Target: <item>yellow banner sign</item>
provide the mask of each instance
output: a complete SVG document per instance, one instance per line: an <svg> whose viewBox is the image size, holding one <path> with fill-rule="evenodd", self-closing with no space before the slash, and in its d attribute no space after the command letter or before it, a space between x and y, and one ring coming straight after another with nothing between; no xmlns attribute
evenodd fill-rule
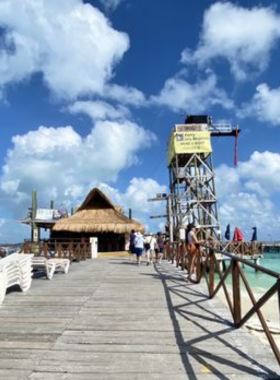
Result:
<svg viewBox="0 0 280 380"><path fill-rule="evenodd" d="M188 132L174 132L171 137L169 142L168 157L168 162L170 163L175 155L176 154L199 153L208 153L212 152L211 142L210 137L210 131L190 131Z"/></svg>

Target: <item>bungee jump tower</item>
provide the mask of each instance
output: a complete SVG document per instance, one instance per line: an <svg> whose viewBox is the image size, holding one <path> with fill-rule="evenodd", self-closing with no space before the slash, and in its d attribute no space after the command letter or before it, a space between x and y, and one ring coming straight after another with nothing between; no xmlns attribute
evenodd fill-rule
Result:
<svg viewBox="0 0 280 380"><path fill-rule="evenodd" d="M215 185L215 177L213 167L211 137L235 137L235 152L236 154L237 138L240 130L237 126L234 130L230 124L213 124L211 116L203 115L191 115L186 117L184 124L177 124L173 127L168 144L168 164L170 188L170 193L168 197L168 204L167 221L171 242L180 239L180 231L185 229L188 224L192 223L199 227L198 232L198 238L205 240L209 239L214 240L221 240L221 230L219 220L217 204L217 197Z"/></svg>

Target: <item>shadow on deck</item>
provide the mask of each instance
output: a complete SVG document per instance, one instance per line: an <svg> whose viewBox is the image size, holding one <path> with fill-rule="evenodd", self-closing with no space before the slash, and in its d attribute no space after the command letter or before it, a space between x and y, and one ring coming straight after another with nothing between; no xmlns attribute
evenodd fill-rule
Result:
<svg viewBox="0 0 280 380"><path fill-rule="evenodd" d="M197 285L186 283L183 273L165 261L162 265L146 266L144 262L140 267L128 258L103 258L79 263L73 263L68 274L56 274L51 281L39 276L33 280L31 289L24 295L19 292L11 292L6 296L5 301L0 309L0 378L7 380L88 380L96 379L139 380L231 379L278 379L278 366L272 353L248 330L234 328L228 311L219 299L209 300L204 282Z"/></svg>

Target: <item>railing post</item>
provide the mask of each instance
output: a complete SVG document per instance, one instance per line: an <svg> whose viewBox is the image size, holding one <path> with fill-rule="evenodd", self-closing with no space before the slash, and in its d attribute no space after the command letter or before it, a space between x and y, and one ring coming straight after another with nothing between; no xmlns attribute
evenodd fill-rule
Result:
<svg viewBox="0 0 280 380"><path fill-rule="evenodd" d="M25 241L22 248L22 251L24 254L30 252L28 243Z"/></svg>
<svg viewBox="0 0 280 380"><path fill-rule="evenodd" d="M47 260L48 256L48 243L49 242L45 241L43 243L43 250L44 256Z"/></svg>
<svg viewBox="0 0 280 380"><path fill-rule="evenodd" d="M176 267L179 267L180 263L180 255L179 246L177 242L176 245Z"/></svg>
<svg viewBox="0 0 280 380"><path fill-rule="evenodd" d="M186 244L185 242L181 244L183 244L183 266L184 268L182 269L187 270L187 251Z"/></svg>
<svg viewBox="0 0 280 380"><path fill-rule="evenodd" d="M77 252L76 258L77 262L81 262L80 261L81 248L80 243L77 243L77 248L76 252Z"/></svg>
<svg viewBox="0 0 280 380"><path fill-rule="evenodd" d="M171 263L174 264L174 260L175 252L174 254L175 248L174 247L174 243L172 243L171 250Z"/></svg>
<svg viewBox="0 0 280 380"><path fill-rule="evenodd" d="M241 297L240 282L239 269L238 264L238 260L234 259L232 265L233 265L232 274L232 280L233 300L233 312L234 324L236 325L240 322L241 318Z"/></svg>
<svg viewBox="0 0 280 380"><path fill-rule="evenodd" d="M278 314L280 317L280 279L279 277L277 281L278 287Z"/></svg>
<svg viewBox="0 0 280 380"><path fill-rule="evenodd" d="M73 257L73 249L74 251L73 247L74 245L72 240L70 241L69 250L69 257L68 257L70 261L70 263L72 263Z"/></svg>
<svg viewBox="0 0 280 380"><path fill-rule="evenodd" d="M212 298L214 291L214 284L215 266L215 253L213 249L211 248L210 247L209 254L210 258L209 269L209 292L210 298Z"/></svg>

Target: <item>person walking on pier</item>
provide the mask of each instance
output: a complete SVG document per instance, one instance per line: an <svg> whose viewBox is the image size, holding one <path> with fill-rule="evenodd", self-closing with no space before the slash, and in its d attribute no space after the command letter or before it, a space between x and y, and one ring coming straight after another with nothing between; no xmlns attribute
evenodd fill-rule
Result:
<svg viewBox="0 0 280 380"><path fill-rule="evenodd" d="M152 264L154 255L155 249L156 240L152 233L149 233L145 238L144 247L146 252L147 264L148 265Z"/></svg>
<svg viewBox="0 0 280 380"><path fill-rule="evenodd" d="M196 228L193 224L189 224L187 227L187 245L188 267L188 280L192 282L197 283L200 281L200 254L199 243L200 243L197 238L195 230L196 230Z"/></svg>
<svg viewBox="0 0 280 380"><path fill-rule="evenodd" d="M161 261L163 257L164 247L164 240L161 233L159 231L157 234L156 242L155 253L156 259L156 263L162 264L161 263Z"/></svg>
<svg viewBox="0 0 280 380"><path fill-rule="evenodd" d="M132 257L132 256L135 252L135 242L136 236L135 231L136 230L132 229L129 236L129 249L130 257Z"/></svg>
<svg viewBox="0 0 280 380"><path fill-rule="evenodd" d="M144 247L144 238L140 231L137 231L135 235L135 240L134 249L136 256L137 260L137 264L140 265L143 251Z"/></svg>

